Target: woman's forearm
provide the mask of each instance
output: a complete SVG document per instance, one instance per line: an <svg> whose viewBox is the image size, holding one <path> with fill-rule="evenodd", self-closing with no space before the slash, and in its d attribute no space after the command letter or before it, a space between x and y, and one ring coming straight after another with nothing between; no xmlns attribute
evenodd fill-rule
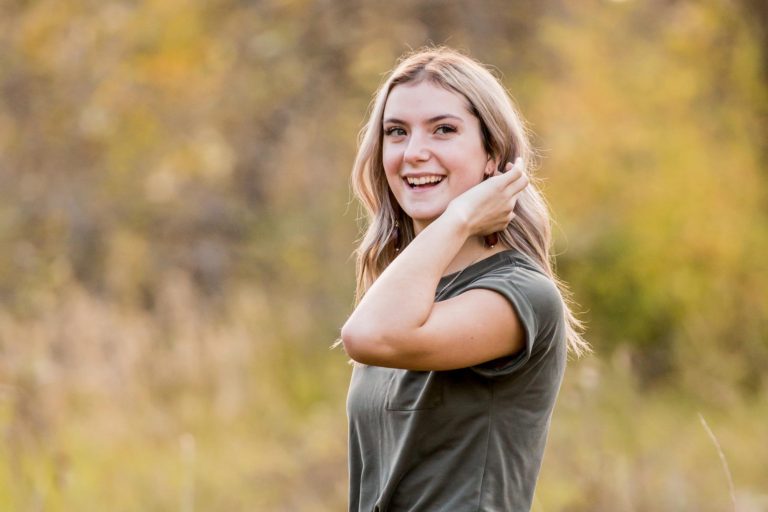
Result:
<svg viewBox="0 0 768 512"><path fill-rule="evenodd" d="M400 339L405 340L427 321L433 306L436 288L442 275L470 235L468 224L449 208L417 236L387 268L369 289L342 329L342 341L354 343L374 343L384 340L390 341Z"/></svg>

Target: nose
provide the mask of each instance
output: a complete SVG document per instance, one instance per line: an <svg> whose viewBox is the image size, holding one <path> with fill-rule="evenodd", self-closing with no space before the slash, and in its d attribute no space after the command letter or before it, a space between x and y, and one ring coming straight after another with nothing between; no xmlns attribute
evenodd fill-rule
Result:
<svg viewBox="0 0 768 512"><path fill-rule="evenodd" d="M414 131L409 137L403 156L403 160L410 165L416 165L429 159L431 154L429 147L424 135L416 131Z"/></svg>

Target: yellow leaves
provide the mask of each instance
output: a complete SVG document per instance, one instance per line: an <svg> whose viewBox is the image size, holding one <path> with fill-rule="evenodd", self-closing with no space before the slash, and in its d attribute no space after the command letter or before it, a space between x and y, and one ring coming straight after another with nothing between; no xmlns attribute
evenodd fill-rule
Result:
<svg viewBox="0 0 768 512"><path fill-rule="evenodd" d="M149 2L134 19L129 28L123 35L132 49L130 63L132 73L139 82L155 88L167 94L180 95L184 98L198 96L193 92L208 89L211 85L210 80L211 74L205 72L214 53L210 51L210 45L217 45L209 36L209 28L205 23L206 7L203 3L182 0L165 2Z"/></svg>
<svg viewBox="0 0 768 512"><path fill-rule="evenodd" d="M350 65L350 74L357 79L362 90L373 91L378 87L383 78L381 70L386 69L390 66L393 59L400 49L396 47L395 42L386 37L373 37L364 44L357 48L353 55L353 59Z"/></svg>
<svg viewBox="0 0 768 512"><path fill-rule="evenodd" d="M32 3L32 8L27 11L13 31L13 38L25 57L30 59L41 65L52 64L52 54L58 47L72 20L74 12L73 5L66 2L46 1Z"/></svg>
<svg viewBox="0 0 768 512"><path fill-rule="evenodd" d="M236 157L232 148L219 132L210 128L204 128L187 139L182 139L177 147L170 148L162 156L155 168L148 174L144 181L144 188L149 200L158 203L165 203L176 199L185 184L192 181L214 188L228 184L231 177Z"/></svg>
<svg viewBox="0 0 768 512"><path fill-rule="evenodd" d="M547 191L568 239L565 257L571 271L564 276L592 314L592 342L612 346L622 342L667 350L664 362L700 368L689 349L693 345L712 361L756 336L755 324L737 320L748 307L747 317L764 317L768 312L740 282L762 283L758 287L768 287L768 274L760 271L768 245L764 204L767 191L754 136L762 131L755 105L766 106L766 95L756 88L758 68L754 42L739 26L743 21L713 5L681 3L669 7L669 17L651 16L652 7L635 2L619 8L593 9L583 4L569 4L567 16L546 18L541 34L555 61L532 109L534 124L547 151L541 172L549 177ZM737 353L717 374L721 382L733 382L749 374L747 357ZM704 371L685 369L686 375Z"/></svg>

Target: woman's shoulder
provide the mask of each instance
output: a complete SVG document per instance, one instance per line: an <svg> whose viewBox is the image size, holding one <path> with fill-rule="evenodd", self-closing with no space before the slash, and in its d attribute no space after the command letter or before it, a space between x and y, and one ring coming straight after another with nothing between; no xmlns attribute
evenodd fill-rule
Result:
<svg viewBox="0 0 768 512"><path fill-rule="evenodd" d="M469 287L491 285L495 288L499 287L512 289L522 298L528 302L538 317L561 316L563 309L563 304L559 289L554 280L533 260L517 250L511 249L496 254L486 267L474 275Z"/></svg>
<svg viewBox="0 0 768 512"><path fill-rule="evenodd" d="M515 249L508 249L495 254L480 262L471 274L474 280L481 279L505 279L522 284L537 285L545 289L557 289L556 284L543 268L529 257Z"/></svg>

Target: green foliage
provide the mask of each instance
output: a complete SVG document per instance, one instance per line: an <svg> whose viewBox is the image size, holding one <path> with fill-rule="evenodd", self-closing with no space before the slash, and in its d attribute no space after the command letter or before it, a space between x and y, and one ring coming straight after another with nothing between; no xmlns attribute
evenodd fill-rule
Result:
<svg viewBox="0 0 768 512"><path fill-rule="evenodd" d="M549 178L548 192L562 225L560 268L589 309L591 337L601 351L624 345L634 347L643 378L694 373L693 385L708 396L712 391L699 382L705 358L714 353L717 359L736 350L744 359L731 369L728 364L705 365L710 380L742 384L754 390L768 356L765 323L768 307L763 291L768 288L764 259L768 246L768 219L766 215L766 184L760 147L760 111L766 112L766 98L755 60L759 50L736 13L682 3L670 7L667 17L648 18L650 6L634 5L602 10L572 7L568 17L549 19L542 29L546 46L557 52L557 71L532 107L542 140L558 143L544 160L542 172Z"/></svg>

